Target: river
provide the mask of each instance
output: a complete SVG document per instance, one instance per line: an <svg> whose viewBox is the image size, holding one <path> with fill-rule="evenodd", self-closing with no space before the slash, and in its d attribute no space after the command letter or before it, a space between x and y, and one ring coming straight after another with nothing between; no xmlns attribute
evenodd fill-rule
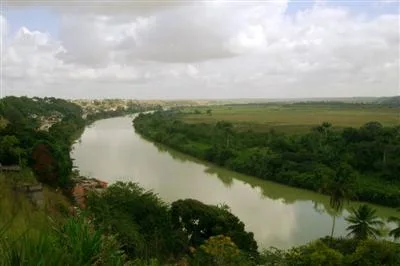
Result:
<svg viewBox="0 0 400 266"><path fill-rule="evenodd" d="M133 117L119 117L98 121L86 129L80 139L73 147L72 155L75 165L83 175L100 179L112 183L116 181L130 181L137 182L146 189L151 189L167 202L185 198L193 198L209 204L225 203L229 206L232 212L244 222L248 231L254 232L256 240L261 248L266 248L270 246L285 248L305 243L311 240L330 234L332 220L328 197L312 192L265 181L236 173L205 163L144 139L134 131L132 124ZM336 219L335 236L345 236L346 223L343 217L348 215L348 211L344 210L342 214ZM394 209L374 205L379 216L384 219L397 214ZM351 203L353 207L359 203Z"/></svg>

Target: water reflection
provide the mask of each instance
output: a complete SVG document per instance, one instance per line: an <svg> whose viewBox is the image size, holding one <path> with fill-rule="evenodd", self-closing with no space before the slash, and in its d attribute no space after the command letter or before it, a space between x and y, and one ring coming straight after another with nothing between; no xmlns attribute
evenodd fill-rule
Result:
<svg viewBox="0 0 400 266"><path fill-rule="evenodd" d="M261 247L275 246L284 247L301 244L330 233L332 220L328 197L308 191L289 187L232 172L198 160L169 149L162 145L151 143L134 132L131 118L114 118L99 121L86 129L80 141L75 144L72 154L76 165L83 174L99 178L112 183L119 180L137 182L147 189L152 189L168 202L184 198L194 198L209 204L216 204L225 203L230 207L232 212L236 215L246 224L246 228L255 233L255 237ZM343 219L343 215L347 215L348 211L344 210L337 220L336 235L345 235L345 229L346 225ZM380 217L388 217L395 214L394 210L389 208L377 207Z"/></svg>

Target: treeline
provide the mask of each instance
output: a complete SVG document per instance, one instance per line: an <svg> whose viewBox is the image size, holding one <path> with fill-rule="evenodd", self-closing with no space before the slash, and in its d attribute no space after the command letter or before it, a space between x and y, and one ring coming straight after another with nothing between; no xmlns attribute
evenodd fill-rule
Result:
<svg viewBox="0 0 400 266"><path fill-rule="evenodd" d="M16 97L11 96L0 99L0 116L1 120L0 131L0 163L4 165L18 165L23 168L27 167L32 169L36 175L38 180L46 184L63 188L69 188L71 184L72 161L70 157L70 150L73 142L84 128L86 123L82 116L82 111L79 106L65 100L53 98L38 98ZM42 130L43 125L48 130Z"/></svg>
<svg viewBox="0 0 400 266"><path fill-rule="evenodd" d="M365 98L357 98L327 99L299 99L295 101L288 100L286 101L278 101L247 103L235 103L225 104L225 106L248 106L259 107L274 106L274 105L287 107L294 106L307 106L311 107L320 106L334 108L361 108L359 107L366 108L383 108L387 107L392 108L396 108L400 107L400 96L393 96L395 97Z"/></svg>
<svg viewBox="0 0 400 266"><path fill-rule="evenodd" d="M371 202L394 207L400 206L400 126L392 127L384 127L378 122L370 122L359 128L346 128L340 131L332 130L331 124L325 123L312 129L309 133L298 135L289 135L272 131L265 133L248 131L244 132L235 131L234 127L231 123L222 121L212 124L188 124L181 121L182 112L176 111L166 111L139 115L134 121L134 126L137 132L150 139L167 145L180 151L238 172L281 183L320 192L324 190L325 185L340 176L352 181L352 192L351 199Z"/></svg>
<svg viewBox="0 0 400 266"><path fill-rule="evenodd" d="M86 118L88 124L92 123L98 120L121 116L126 115L131 113L122 108L117 108L116 110L108 111L103 110L93 113L87 115Z"/></svg>
<svg viewBox="0 0 400 266"><path fill-rule="evenodd" d="M90 124L98 120L128 115L151 110L156 109L160 109L160 107L159 106L155 106L147 105L146 106L138 104L135 104L131 103L133 104L128 104L126 108L122 107L118 107L113 110L100 110L96 112L87 114L86 119L87 123Z"/></svg>
<svg viewBox="0 0 400 266"><path fill-rule="evenodd" d="M393 97L383 97L378 99L375 103L378 104L390 106L395 107L400 107L400 96L395 96Z"/></svg>

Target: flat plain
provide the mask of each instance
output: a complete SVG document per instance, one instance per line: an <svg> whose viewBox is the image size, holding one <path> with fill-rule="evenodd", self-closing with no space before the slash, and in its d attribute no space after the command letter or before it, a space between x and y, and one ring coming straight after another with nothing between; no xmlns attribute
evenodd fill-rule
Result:
<svg viewBox="0 0 400 266"><path fill-rule="evenodd" d="M273 129L279 132L293 133L297 133L309 131L313 127L319 125L324 122L328 122L332 124L334 129L339 129L347 127L359 127L368 122L377 121L386 126L391 126L400 125L400 108L389 107L381 105L353 104L332 104L328 103L316 104L300 104L273 104L241 105L228 105L186 108L182 111L186 113L183 117L183 121L190 123L215 123L218 121L228 121L234 124L235 128L239 130L268 131ZM211 114L207 114L207 110L211 110Z"/></svg>

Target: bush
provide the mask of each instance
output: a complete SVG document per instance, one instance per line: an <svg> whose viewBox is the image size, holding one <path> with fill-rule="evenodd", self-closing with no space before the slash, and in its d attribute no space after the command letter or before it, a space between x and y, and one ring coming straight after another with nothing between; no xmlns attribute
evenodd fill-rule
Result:
<svg viewBox="0 0 400 266"><path fill-rule="evenodd" d="M194 255L189 264L195 266L201 265L214 266L245 266L256 265L248 260L248 259L229 237L220 235L211 237L203 244L196 250L194 250Z"/></svg>

